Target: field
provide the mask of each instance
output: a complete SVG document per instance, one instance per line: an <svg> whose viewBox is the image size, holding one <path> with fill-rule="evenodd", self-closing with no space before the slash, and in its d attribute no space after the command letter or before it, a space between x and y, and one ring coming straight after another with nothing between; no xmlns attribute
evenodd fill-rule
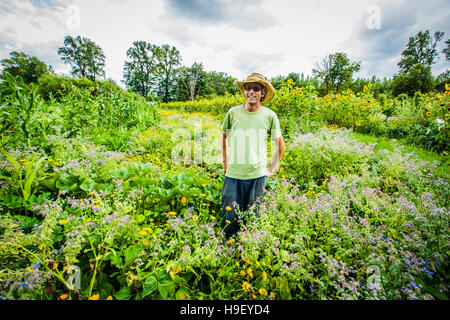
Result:
<svg viewBox="0 0 450 320"><path fill-rule="evenodd" d="M61 300L230 299L448 299L449 210L448 113L450 92L399 99L375 99L368 85L362 94L349 92L318 97L314 88L296 88L288 81L268 105L280 118L287 147L277 174L269 179L263 204L258 217L241 213L246 222L234 238L226 241L221 228L220 193L224 176L220 159L219 128L228 108L243 101L238 95L207 100L163 104L149 103L133 94L121 92L97 92L95 88L62 88L61 99L42 100L34 89L9 79L10 94L2 96L2 143L0 161L0 299Z"/></svg>

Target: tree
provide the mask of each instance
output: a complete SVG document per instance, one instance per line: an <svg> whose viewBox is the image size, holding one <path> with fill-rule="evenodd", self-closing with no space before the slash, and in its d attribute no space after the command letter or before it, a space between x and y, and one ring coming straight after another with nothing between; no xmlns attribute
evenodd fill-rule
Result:
<svg viewBox="0 0 450 320"><path fill-rule="evenodd" d="M233 95L240 92L235 83L236 79L223 72L209 71L210 72L205 72L201 80L200 96L208 96L214 95L223 96L228 93Z"/></svg>
<svg viewBox="0 0 450 320"><path fill-rule="evenodd" d="M425 65L418 63L410 68L407 72L403 72L393 78L392 83L392 95L397 96L400 94L405 93L412 97L417 91L425 93L433 90L434 86L434 80L431 71L431 67Z"/></svg>
<svg viewBox="0 0 450 320"><path fill-rule="evenodd" d="M5 76L6 72L14 76L21 76L26 84L33 83L37 83L38 78L43 75L49 72L49 70L46 64L34 56L30 56L23 52L12 51L10 54L10 58L8 58L1 60L2 70L2 78L6 77Z"/></svg>
<svg viewBox="0 0 450 320"><path fill-rule="evenodd" d="M125 85L145 97L151 92L155 82L156 66L156 59L155 54L156 46L144 41L133 41L133 46L128 49L126 54L130 61L126 61L124 65L124 71L123 76Z"/></svg>
<svg viewBox="0 0 450 320"><path fill-rule="evenodd" d="M90 39L78 36L74 38L70 36L66 36L64 40L64 47L60 47L58 50L58 54L62 56L62 60L66 63L69 63L72 67L72 75L83 77L94 80L99 77L103 77L104 75L105 57L101 48Z"/></svg>
<svg viewBox="0 0 450 320"><path fill-rule="evenodd" d="M184 96L188 98L192 101L194 101L195 96L198 95L202 85L201 81L204 74L203 67L202 63L194 62L191 67L187 67L183 66L178 71L179 93L178 94L179 98Z"/></svg>
<svg viewBox="0 0 450 320"><path fill-rule="evenodd" d="M332 88L338 91L346 88L351 84L352 80L353 73L360 70L360 63L356 62L350 62L350 61L346 53L340 52L336 52L338 53L330 54L322 59L320 63L316 63L316 68L313 69L313 74L322 80L325 86L327 94Z"/></svg>
<svg viewBox="0 0 450 320"><path fill-rule="evenodd" d="M328 93L330 89L330 86L329 71L331 67L332 60L332 56L333 55L329 54L320 61L315 63L315 68L313 68L312 73L318 78L322 80L325 87L326 93Z"/></svg>
<svg viewBox="0 0 450 320"><path fill-rule="evenodd" d="M437 43L441 40L444 35L444 32L437 31L434 35L434 41L428 29L424 32L420 31L416 36L410 37L408 42L407 47L402 53L402 58L398 64L400 68L400 72L408 72L410 68L419 63L425 66L431 67L435 59L438 55L436 48Z"/></svg>
<svg viewBox="0 0 450 320"><path fill-rule="evenodd" d="M450 39L447 39L445 43L447 46L447 47L443 49L442 53L446 54L445 55L446 60L449 61L450 61Z"/></svg>
<svg viewBox="0 0 450 320"><path fill-rule="evenodd" d="M180 52L174 47L166 44L159 47L156 47L154 53L156 57L157 61L156 69L157 81L157 92L158 96L162 97L164 102L168 102L170 100L174 98L176 89L175 83L177 75L177 68L180 64L181 60Z"/></svg>

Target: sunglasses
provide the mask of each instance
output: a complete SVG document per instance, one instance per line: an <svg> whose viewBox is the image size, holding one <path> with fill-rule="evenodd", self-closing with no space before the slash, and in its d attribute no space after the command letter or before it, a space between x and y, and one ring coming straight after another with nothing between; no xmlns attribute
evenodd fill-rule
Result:
<svg viewBox="0 0 450 320"><path fill-rule="evenodd" d="M262 90L263 89L259 86L248 86L244 87L245 92L246 91L250 91L253 90L254 92L258 92Z"/></svg>

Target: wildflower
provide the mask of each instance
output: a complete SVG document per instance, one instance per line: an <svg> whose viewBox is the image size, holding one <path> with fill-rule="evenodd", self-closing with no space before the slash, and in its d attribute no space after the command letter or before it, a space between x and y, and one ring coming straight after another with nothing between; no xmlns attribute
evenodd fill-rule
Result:
<svg viewBox="0 0 450 320"><path fill-rule="evenodd" d="M139 232L141 233L140 234L143 236L145 236L147 233L148 232L143 230Z"/></svg>
<svg viewBox="0 0 450 320"><path fill-rule="evenodd" d="M251 289L251 284L245 281L242 283L242 287L244 291L249 292Z"/></svg>
<svg viewBox="0 0 450 320"><path fill-rule="evenodd" d="M259 291L260 295L264 296L268 294L266 290L264 288L260 288Z"/></svg>
<svg viewBox="0 0 450 320"><path fill-rule="evenodd" d="M210 219L213 220L217 219L214 217L216 216L211 215L210 214Z"/></svg>
<svg viewBox="0 0 450 320"><path fill-rule="evenodd" d="M195 214L192 218L192 219L194 222L198 221L198 216L196 215Z"/></svg>
<svg viewBox="0 0 450 320"><path fill-rule="evenodd" d="M257 299L257 297L254 293L252 296L253 299Z"/></svg>
<svg viewBox="0 0 450 320"><path fill-rule="evenodd" d="M95 294L97 295L94 295L88 298L90 299L87 300L99 300L99 294Z"/></svg>
<svg viewBox="0 0 450 320"><path fill-rule="evenodd" d="M243 270L241 270L240 273L241 276L245 276L246 274L247 273Z"/></svg>
<svg viewBox="0 0 450 320"><path fill-rule="evenodd" d="M112 296L108 296L106 300L112 300Z"/></svg>
<svg viewBox="0 0 450 320"><path fill-rule="evenodd" d="M256 266L260 267L260 265L259 261L255 261Z"/></svg>
<svg viewBox="0 0 450 320"><path fill-rule="evenodd" d="M274 300L276 296L275 295L272 291L271 294L269 296L269 300Z"/></svg>
<svg viewBox="0 0 450 320"><path fill-rule="evenodd" d="M69 222L67 219L62 219L64 220L60 220L58 223L61 225L63 225Z"/></svg>
<svg viewBox="0 0 450 320"><path fill-rule="evenodd" d="M252 269L250 268L248 268L247 273L250 277L250 278L254 278L253 277Z"/></svg>
<svg viewBox="0 0 450 320"><path fill-rule="evenodd" d="M61 294L59 298L62 300L64 300L69 296L67 294L62 294L62 296Z"/></svg>
<svg viewBox="0 0 450 320"><path fill-rule="evenodd" d="M264 281L268 280L267 279L267 273L264 271L262 275Z"/></svg>
<svg viewBox="0 0 450 320"><path fill-rule="evenodd" d="M231 211L233 209L229 206L227 206L224 208L228 211Z"/></svg>
<svg viewBox="0 0 450 320"><path fill-rule="evenodd" d="M426 115L428 118L431 114L432 113L428 111L426 114Z"/></svg>
<svg viewBox="0 0 450 320"><path fill-rule="evenodd" d="M147 246L149 244L148 240L144 240L146 241L143 241L143 245Z"/></svg>
<svg viewBox="0 0 450 320"><path fill-rule="evenodd" d="M171 211L167 213L171 216L175 216L177 213L173 211Z"/></svg>
<svg viewBox="0 0 450 320"><path fill-rule="evenodd" d="M181 198L181 203L184 205L186 205L187 201L188 200L184 197Z"/></svg>

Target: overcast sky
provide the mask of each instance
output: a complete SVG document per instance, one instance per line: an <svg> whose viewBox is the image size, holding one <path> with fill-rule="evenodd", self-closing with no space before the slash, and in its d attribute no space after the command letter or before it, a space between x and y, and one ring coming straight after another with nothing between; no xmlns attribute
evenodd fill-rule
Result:
<svg viewBox="0 0 450 320"><path fill-rule="evenodd" d="M361 62L361 71L355 76L367 78L374 76L391 78L398 70L397 64L409 38L421 31L429 30L433 34L437 31L445 32L444 38L440 43L438 50L442 51L446 39L450 38L450 0L341 0L304 1L299 0L68 0L0 0L0 59L7 58L12 50L21 51L38 58L50 65L60 74L69 74L70 67L64 64L56 52L62 46L65 35L88 37L101 47L106 57L105 76L121 83L126 52L134 41L143 40L157 45L168 44L180 50L183 65L189 66L196 62L202 62L205 70L224 72L238 79L243 79L252 72L259 72L269 78L294 72L311 75L314 64L328 54L339 51L347 53L351 60ZM441 53L432 70L435 76L450 68L450 64Z"/></svg>

